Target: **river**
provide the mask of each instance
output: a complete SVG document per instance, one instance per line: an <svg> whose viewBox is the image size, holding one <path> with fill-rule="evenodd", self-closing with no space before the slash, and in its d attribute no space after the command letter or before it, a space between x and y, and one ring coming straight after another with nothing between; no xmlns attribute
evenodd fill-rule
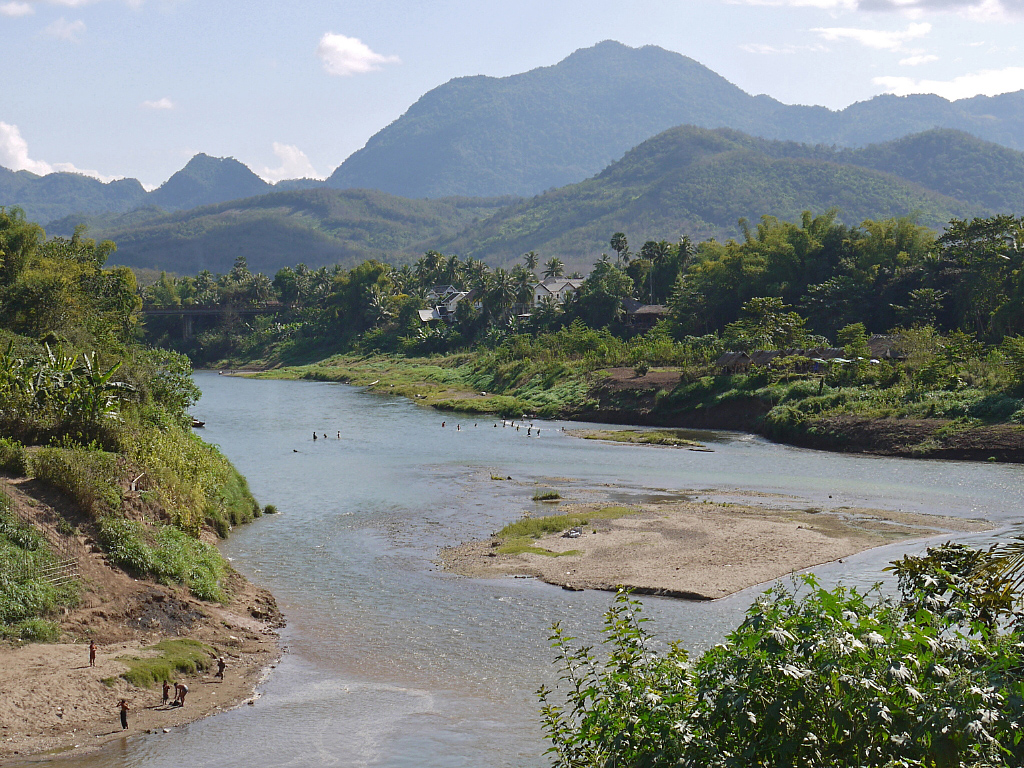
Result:
<svg viewBox="0 0 1024 768"><path fill-rule="evenodd" d="M472 768L546 765L534 691L555 678L547 641L550 625L557 619L574 635L594 640L612 595L596 592L569 592L525 579L473 580L442 573L433 562L439 547L487 536L527 510L541 510L530 498L538 481L569 496L606 484L626 502L683 490L726 499L732 490L755 490L794 496L810 507L861 506L987 518L1005 526L999 536L1010 535L1021 521L1024 489L1020 466L862 457L803 450L736 433L700 433L714 453L579 440L560 433L561 422L543 422L540 438L495 426L492 419L435 412L400 398L371 394L349 386L314 382L258 381L198 373L203 398L193 412L208 425L201 435L223 451L248 478L255 496L281 511L234 531L222 548L238 570L274 593L289 622L281 635L288 652L263 686L257 703L164 734L139 736L92 756L64 760L64 764L94 768L349 766ZM655 635L700 651L732 628L761 587L705 604L648 597L643 601ZM924 545L903 542L814 569L826 583L873 584L888 561ZM987 544L993 533L960 539ZM513 478L513 482L491 480L492 474Z"/></svg>

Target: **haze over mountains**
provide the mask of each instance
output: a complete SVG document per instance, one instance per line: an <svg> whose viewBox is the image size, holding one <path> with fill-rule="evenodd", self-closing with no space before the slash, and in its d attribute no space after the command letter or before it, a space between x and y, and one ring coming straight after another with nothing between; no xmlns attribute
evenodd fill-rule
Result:
<svg viewBox="0 0 1024 768"><path fill-rule="evenodd" d="M626 231L631 240L740 236L739 218L755 223L765 213L793 221L804 209L819 213L838 206L841 220L856 225L865 219L915 214L920 223L940 229L949 219L1024 208L1024 154L954 131L933 131L855 151L759 139L728 129L709 130L686 126L664 131L590 179L529 198L451 198L432 200L402 198L375 191L322 189L275 193L168 214L153 209L93 219L92 235L117 241L115 262L192 273L200 269L226 272L237 254L246 254L251 267L269 271L302 261L311 266L338 263L348 266L364 259L411 260L430 248L483 259L494 266L516 261L527 249L561 257L572 269L586 269L607 249L611 232ZM72 217L50 231L70 232L76 220Z"/></svg>
<svg viewBox="0 0 1024 768"><path fill-rule="evenodd" d="M343 163L326 182L302 178L270 185L237 160L199 155L152 193L131 179L107 183L62 172L43 177L0 169L0 205L20 205L52 234L69 233L77 223L89 223L93 235L118 241L117 262L184 272L227 269L236 254L245 252L253 267L266 270L301 261L313 265L373 258L404 259L433 247L502 264L532 249L585 267L605 249L610 232L625 230L633 242L651 238L735 236L738 218L769 214L791 219L805 209L839 208L846 223L916 212L921 223L939 228L952 216L1021 211L1024 203L1024 116L1024 92L950 102L937 96L877 97L836 112L821 107L787 106L767 96L751 96L692 59L652 46L635 49L609 41L576 52L556 65L505 78L461 77L430 91Z"/></svg>
<svg viewBox="0 0 1024 768"><path fill-rule="evenodd" d="M634 49L610 40L578 51L555 65L504 78L478 77L457 78L423 95L403 116L373 136L362 149L350 156L326 182L335 188L370 187L408 197L459 195L528 195L588 178L641 142L669 128L686 124L709 128L728 127L759 137L838 146L863 146L938 127L959 129L1004 146L1024 151L1024 91L993 97L978 97L952 102L933 95L876 97L835 112L819 106L788 106L768 96L752 96L689 57L653 46Z"/></svg>

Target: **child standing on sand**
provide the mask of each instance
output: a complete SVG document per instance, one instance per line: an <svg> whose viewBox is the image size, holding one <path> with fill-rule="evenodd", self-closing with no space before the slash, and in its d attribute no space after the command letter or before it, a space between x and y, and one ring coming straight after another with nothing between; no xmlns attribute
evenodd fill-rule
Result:
<svg viewBox="0 0 1024 768"><path fill-rule="evenodd" d="M89 646L89 667L95 667L96 661L97 646L94 639L91 639Z"/></svg>
<svg viewBox="0 0 1024 768"><path fill-rule="evenodd" d="M162 687L162 701L163 705L167 705L169 701L169 695L171 686L169 681L165 680Z"/></svg>
<svg viewBox="0 0 1024 768"><path fill-rule="evenodd" d="M121 699L119 702L120 714L120 719L122 730L127 730L128 728L127 714L129 709L129 705L125 699Z"/></svg>

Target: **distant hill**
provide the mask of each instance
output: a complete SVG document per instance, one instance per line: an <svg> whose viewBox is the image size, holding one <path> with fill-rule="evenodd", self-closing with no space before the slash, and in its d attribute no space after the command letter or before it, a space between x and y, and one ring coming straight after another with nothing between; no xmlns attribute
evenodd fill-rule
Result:
<svg viewBox="0 0 1024 768"><path fill-rule="evenodd" d="M174 174L161 186L149 194L146 203L170 211L181 210L264 194L272 190L272 186L255 174L246 166L233 158L215 158L201 153L194 156L184 168Z"/></svg>
<svg viewBox="0 0 1024 768"><path fill-rule="evenodd" d="M136 179L126 179L105 183L93 178L73 173L56 173L40 176L27 171L12 171L0 166L0 207L17 205L23 208L30 219L43 223L78 211L95 214L128 211L144 204L147 192Z"/></svg>
<svg viewBox="0 0 1024 768"><path fill-rule="evenodd" d="M804 209L819 213L838 206L841 220L856 225L865 219L916 214L920 223L940 229L952 218L1024 210L1024 154L953 131L935 130L876 146L853 150L760 139L728 129L710 130L692 127L674 128L646 141L591 179L526 199L408 199L371 191L316 189L272 194L170 214L151 209L90 219L93 236L114 238L120 247L113 261L187 274L204 268L226 272L237 253L245 253L251 266L268 272L304 260L307 264L350 263L372 257L397 262L414 258L428 248L484 259L493 265L506 264L535 249L545 258L557 255L573 268L588 268L607 246L612 232L624 230L635 247L647 239L674 239L685 233L695 239L738 237L741 216L753 224L765 213L796 221ZM50 226L53 232L71 231L79 219L74 216Z"/></svg>
<svg viewBox="0 0 1024 768"><path fill-rule="evenodd" d="M93 178L71 173L53 173L42 177L26 171L16 172L0 167L0 206L21 206L30 219L44 224L70 216L92 217L108 213L121 213L154 206L166 211L176 211L264 194L273 190L300 189L322 187L323 181L308 179L286 180L277 186L267 183L240 162L232 158L216 158L203 154L198 154L157 189L147 193L138 180L125 179L104 183Z"/></svg>
<svg viewBox="0 0 1024 768"><path fill-rule="evenodd" d="M796 221L804 209L819 213L836 206L846 224L858 224L865 219L916 214L920 223L940 230L952 216L962 217L1007 208L981 202L992 176L983 165L971 174L971 163L956 152L963 147L960 134L924 135L892 145L853 152L759 139L728 129L707 130L690 126L671 129L641 144L593 178L522 201L438 244L441 249L501 265L532 249L545 256L556 255L573 266L588 266L601 252L609 252L608 237L621 230L637 245L648 239L675 239L685 233L694 239L738 237L740 217L755 225L762 214ZM959 200L911 179L870 168L868 164L888 156L892 165L910 168L925 145L935 149L940 145L950 149L936 158L964 175L960 187L971 195ZM1016 201L1024 197L1024 174L1017 174L1015 188L1005 192ZM1024 154L1006 150L1021 160ZM973 148L982 152L983 141Z"/></svg>
<svg viewBox="0 0 1024 768"><path fill-rule="evenodd" d="M155 209L116 216L107 215L89 220L90 236L114 240L119 246L110 263L193 275L204 269L222 273L228 271L237 255L245 255L252 270L272 274L282 266L303 262L312 267L338 263L349 266L368 258L395 260L396 255L418 252L421 243L434 242L449 236L510 202L506 199L406 200L375 191L312 189L270 194L168 214ZM48 231L57 235L71 231L78 219L71 217L52 224Z"/></svg>
<svg viewBox="0 0 1024 768"><path fill-rule="evenodd" d="M789 106L767 96L751 96L701 64L685 56L653 46L634 49L610 40L574 53L556 65L502 78L480 76L457 78L426 93L397 120L370 138L365 147L352 154L328 179L328 186L373 188L408 197L434 197L452 195L529 195L582 180L596 173L641 142L669 128L685 124L708 128L727 127L765 138L850 147L882 142L937 127L957 129L1012 148L1024 151L1024 92L950 102L937 96L880 96L834 112L823 107Z"/></svg>

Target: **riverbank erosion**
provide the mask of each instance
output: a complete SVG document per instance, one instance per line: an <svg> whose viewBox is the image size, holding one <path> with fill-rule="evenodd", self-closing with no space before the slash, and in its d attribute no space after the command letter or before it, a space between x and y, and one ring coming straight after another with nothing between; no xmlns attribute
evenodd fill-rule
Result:
<svg viewBox="0 0 1024 768"><path fill-rule="evenodd" d="M994 398L970 408L956 404L956 392L900 392L861 387L830 387L815 379L765 383L752 376L690 376L680 369L661 368L639 373L633 368L588 368L563 364L531 365L521 361L515 365L495 366L473 353L413 359L390 355L338 355L310 365L238 373L259 377L333 381L363 386L376 393L404 396L441 410L518 418L526 414L547 418L660 427L742 431L761 435L778 442L822 450L907 457L1024 463L1024 425L1004 420L1003 412L1017 405L1012 398ZM992 418L984 419L970 414L987 412ZM960 414L950 419L941 413Z"/></svg>
<svg viewBox="0 0 1024 768"><path fill-rule="evenodd" d="M508 526L488 540L471 542L442 550L438 560L447 571L474 578L533 577L570 590L593 589L613 591L623 586L634 592L699 600L715 599L893 541L992 528L987 521L871 509L841 508L826 511L799 506L791 498L732 491L729 496L749 496L741 503L716 501L703 494L624 508L595 503L563 505L551 518L528 518Z"/></svg>
<svg viewBox="0 0 1024 768"><path fill-rule="evenodd" d="M200 600L186 587L123 570L114 564L101 539L101 527L69 497L34 478L0 476L7 518L36 531L46 547L58 546L59 561L74 578L75 598L48 616L49 642L28 643L15 639L0 645L0 761L43 755L78 754L144 731L159 732L235 706L252 698L256 684L279 656L277 629L284 623L272 595L227 567L219 581L219 600ZM161 702L161 681L166 675L189 686L185 707L168 707ZM120 729L118 701L124 698L129 705L128 731ZM223 680L214 678L219 657L227 663ZM90 666L89 641L97 643L96 666ZM216 534L207 529L200 538L213 543Z"/></svg>

